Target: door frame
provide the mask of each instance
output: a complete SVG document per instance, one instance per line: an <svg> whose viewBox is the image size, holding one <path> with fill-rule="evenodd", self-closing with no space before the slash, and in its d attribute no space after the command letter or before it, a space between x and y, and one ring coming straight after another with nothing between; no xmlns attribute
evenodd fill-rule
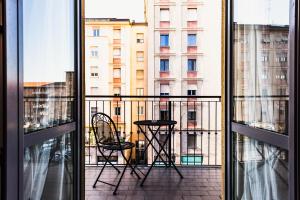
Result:
<svg viewBox="0 0 300 200"><path fill-rule="evenodd" d="M225 106L225 186L225 197L229 200L233 199L233 178L234 174L233 169L233 136L232 132L237 132L250 137L282 148L288 150L289 154L288 160L289 160L289 200L299 199L299 192L296 187L299 185L299 162L297 158L299 155L299 137L297 134L300 130L299 124L300 100L298 96L300 93L300 70L298 70L300 53L299 49L300 39L298 27L300 27L299 20L299 13L300 9L298 0L290 0L290 22L289 45L289 90L288 130L289 136L277 134L267 130L254 128L234 122L232 121L233 113L233 93L232 89L233 83L233 52L233 36L234 32L233 21L233 0L226 0L226 9L225 13L226 18L225 39Z"/></svg>
<svg viewBox="0 0 300 200"><path fill-rule="evenodd" d="M84 109L84 62L82 49L83 43L82 37L83 31L82 12L84 8L82 0L73 0L74 4L74 67L75 81L74 122L72 122L51 128L45 129L24 135L23 124L23 77L22 54L22 36L20 35L22 31L22 0L3 0L3 76L0 80L3 85L3 118L4 148L4 162L3 199L23 199L23 164L24 148L31 145L38 144L51 138L60 136L73 131L73 149L74 183L73 191L74 199L83 199L84 195L84 133Z"/></svg>

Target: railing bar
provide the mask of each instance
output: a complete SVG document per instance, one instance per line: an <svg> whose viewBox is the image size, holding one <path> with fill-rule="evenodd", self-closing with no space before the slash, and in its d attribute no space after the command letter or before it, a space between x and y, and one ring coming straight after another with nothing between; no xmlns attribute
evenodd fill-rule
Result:
<svg viewBox="0 0 300 200"><path fill-rule="evenodd" d="M281 109L281 100L277 100L279 101L278 112L278 120L280 124L281 121L280 111Z"/></svg>
<svg viewBox="0 0 300 200"><path fill-rule="evenodd" d="M195 160L196 153L195 155L196 151L195 153L196 149L196 124L197 114L195 101L194 100L193 105L195 113L194 129L194 139L193 137L194 141L194 156L193 161L194 159L194 165L196 165Z"/></svg>
<svg viewBox="0 0 300 200"><path fill-rule="evenodd" d="M124 136L124 140L126 140L126 110L125 99L123 102L124 111L123 112L123 119L124 117L123 122L124 125L122 126L124 126L123 131Z"/></svg>
<svg viewBox="0 0 300 200"><path fill-rule="evenodd" d="M88 139L89 149L88 147L89 153L89 165L91 161L91 154L90 150L91 146L90 142L91 134L91 116L89 115L91 115L90 111L91 113L90 108L90 101L88 101L89 109L89 113L88 117L89 121L88 132ZM96 164L98 165L98 161ZM96 151L97 153L97 148ZM97 159L96 160L97 162Z"/></svg>
<svg viewBox="0 0 300 200"><path fill-rule="evenodd" d="M186 121L186 131L187 129L186 134L186 142L187 140L186 144L187 158L187 165L189 165L189 156L188 141L189 133L188 118L188 114L189 108L188 101L186 101L187 109L186 114L187 112Z"/></svg>
<svg viewBox="0 0 300 200"><path fill-rule="evenodd" d="M137 142L138 140L138 144L136 145L138 145L138 149L140 152L140 133L139 131ZM137 101L138 106L137 104L137 106L138 110L137 108L138 112L137 115L138 113L138 122L140 120L139 109L140 109L139 106L140 108L139 101ZM140 163L140 157L138 157L138 163Z"/></svg>
<svg viewBox="0 0 300 200"><path fill-rule="evenodd" d="M172 149L173 154L172 155L174 154L175 159L174 162L176 162L175 149L175 128L174 126L172 138L174 138L172 140L173 143L172 146L173 144ZM174 116L175 118L175 102L174 101L172 102L173 106L173 113L172 111L173 115L173 120L175 120Z"/></svg>
<svg viewBox="0 0 300 200"><path fill-rule="evenodd" d="M179 134L180 138L180 149L179 154L180 154L179 158L180 160L180 165L182 165L181 157L182 145L182 131L181 133L182 127L182 112L181 105L181 101L179 102L180 106L179 105L180 112L179 110L180 114L179 117L180 121L179 125L180 123L180 130Z"/></svg>
<svg viewBox="0 0 300 200"><path fill-rule="evenodd" d="M154 102L152 99L152 120L154 120L154 114L155 110L154 106ZM152 152L151 157L151 164L153 162L153 158L154 152L153 148L151 148ZM159 112L158 116L160 114ZM147 134L147 133L146 132L146 134ZM155 145L155 144L154 143L154 145Z"/></svg>
<svg viewBox="0 0 300 200"><path fill-rule="evenodd" d="M217 131L215 131L215 166L217 163L217 138L218 140L217 135ZM215 130L217 130L217 125L218 117L217 113L218 105L216 101L215 103Z"/></svg>
<svg viewBox="0 0 300 200"><path fill-rule="evenodd" d="M132 106L132 101L130 101L130 111L131 109L130 114L130 142L133 142L132 134L133 134L132 126L133 122L133 118L132 109L133 111Z"/></svg>
<svg viewBox="0 0 300 200"><path fill-rule="evenodd" d="M208 166L210 163L210 102L208 102Z"/></svg>
<svg viewBox="0 0 300 200"><path fill-rule="evenodd" d="M200 134L201 138L201 154L203 157L203 102L201 102L201 136Z"/></svg>

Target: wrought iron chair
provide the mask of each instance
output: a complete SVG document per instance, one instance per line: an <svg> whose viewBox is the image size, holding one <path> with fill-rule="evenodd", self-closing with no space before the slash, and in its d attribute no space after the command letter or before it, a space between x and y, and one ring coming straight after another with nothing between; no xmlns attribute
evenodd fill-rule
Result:
<svg viewBox="0 0 300 200"><path fill-rule="evenodd" d="M115 187L113 194L115 195L125 172L128 165L136 175L139 180L140 177L132 166L130 162L132 157L132 150L135 146L134 143L129 142L121 141L115 124L111 118L107 114L103 113L97 113L92 116L92 127L96 141L98 150L103 158L104 158L105 162L97 178L94 183L93 188L97 187L96 186L97 182L100 182ZM120 174L120 170L110 161L111 156L113 152L117 152L120 151L123 158L126 164L118 181L117 185L102 181L99 180L102 173L104 169L108 163ZM130 155L128 159L124 154L124 150L130 150ZM108 156L103 153L108 151Z"/></svg>

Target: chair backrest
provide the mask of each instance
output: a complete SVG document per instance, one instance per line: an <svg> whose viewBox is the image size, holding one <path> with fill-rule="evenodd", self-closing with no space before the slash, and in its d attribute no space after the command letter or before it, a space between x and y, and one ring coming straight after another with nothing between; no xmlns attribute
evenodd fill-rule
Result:
<svg viewBox="0 0 300 200"><path fill-rule="evenodd" d="M113 145L111 144L117 145L115 144L119 145L121 144L116 126L112 119L106 114L104 113L95 113L92 117L92 128L95 136L96 142L97 144L108 145Z"/></svg>

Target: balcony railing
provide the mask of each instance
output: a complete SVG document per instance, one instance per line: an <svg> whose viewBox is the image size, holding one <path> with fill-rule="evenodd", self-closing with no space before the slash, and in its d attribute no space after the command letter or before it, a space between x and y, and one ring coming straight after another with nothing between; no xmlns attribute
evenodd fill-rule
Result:
<svg viewBox="0 0 300 200"><path fill-rule="evenodd" d="M171 119L177 122L171 137L171 142L167 145L166 150L170 151L171 156L176 165L193 166L221 166L221 96L86 96L85 100L86 104L86 108L85 157L86 165L99 165L103 164L103 159L97 150L94 137L91 126L91 117L97 112L103 112L109 115L115 122L120 134L125 140L133 142L136 144L133 158L133 162L143 165L151 164L156 155L153 149L149 146L148 150L144 155L143 153L146 142L142 133L139 132L137 126L133 124L134 121L143 120L157 120L161 119L166 120ZM122 165L123 161L117 153L111 159L113 163ZM159 132L159 140L164 140L167 130L161 129ZM164 164L159 160L157 166ZM170 149L168 145L172 145ZM165 158L164 154L161 158Z"/></svg>

